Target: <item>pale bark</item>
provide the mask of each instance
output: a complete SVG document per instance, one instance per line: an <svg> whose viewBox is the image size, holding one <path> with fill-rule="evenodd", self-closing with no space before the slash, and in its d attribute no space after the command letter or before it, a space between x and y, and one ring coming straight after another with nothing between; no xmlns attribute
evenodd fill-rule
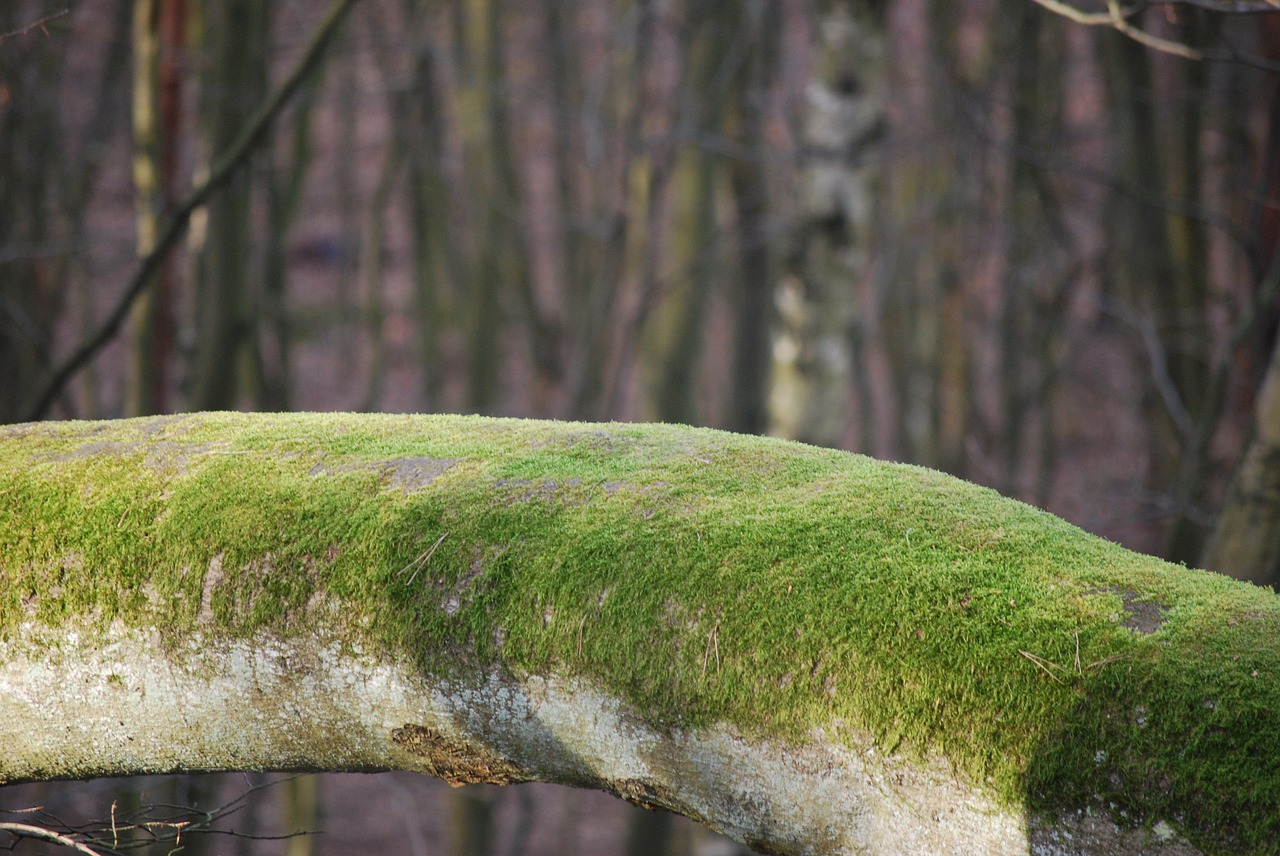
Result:
<svg viewBox="0 0 1280 856"><path fill-rule="evenodd" d="M1264 853L1280 812L1280 798L1263 779L1280 759L1274 724L1280 599L1268 591L1128 553L1027 507L940 474L779 441L667 426L613 426L454 417L214 414L101 423L24 424L0 429L0 768L0 783L197 770L413 770L458 783L544 781L601 789L641 805L673 809L768 853L1189 853L1244 843ZM1096 773L1075 803L1058 777L1081 741ZM1141 744L1143 730L1184 734L1178 745ZM949 739L941 722L957 709L964 733ZM938 676L909 669L924 656L936 656ZM859 618L859 600L899 592ZM890 692L858 695L885 675ZM1011 769L1024 788L995 787ZM609 647L637 632L648 644Z"/></svg>
<svg viewBox="0 0 1280 856"><path fill-rule="evenodd" d="M847 433L846 401L853 382L859 293L867 276L875 178L879 169L887 100L885 64L887 49L883 11L871 3L832 4L820 17L815 73L807 88L798 170L801 186L798 219L788 250L783 281L774 293L778 316L773 342L772 387L770 391L770 434L836 448L844 446Z"/></svg>

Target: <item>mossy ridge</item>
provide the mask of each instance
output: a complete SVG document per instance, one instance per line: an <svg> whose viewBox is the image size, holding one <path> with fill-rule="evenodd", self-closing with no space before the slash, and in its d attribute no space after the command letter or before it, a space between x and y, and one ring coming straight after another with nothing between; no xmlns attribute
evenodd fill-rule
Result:
<svg viewBox="0 0 1280 856"><path fill-rule="evenodd" d="M1137 819L1162 817L1220 830L1205 846L1265 852L1280 835L1276 780L1277 598L1263 590L1123 551L1037 510L934 472L780 441L670 426L591 425L457 417L211 414L154 420L14 426L0 432L0 502L14 512L0 519L0 630L9 635L25 614L53 623L69 612L155 622L183 634L206 612L221 633L294 632L321 600L363 617L364 634L438 673L465 662L520 671L582 673L643 708L649 720L675 728L727 720L747 732L804 739L818 726L837 739L870 732L887 751L940 752L1010 802L1046 811L1093 802L1114 803ZM380 462L425 457L446 461L422 487L396 489ZM1123 627L1126 599L1160 605L1160 626L1149 635ZM1152 712L1150 724L1136 729L1119 698ZM208 585L215 558L222 578Z"/></svg>

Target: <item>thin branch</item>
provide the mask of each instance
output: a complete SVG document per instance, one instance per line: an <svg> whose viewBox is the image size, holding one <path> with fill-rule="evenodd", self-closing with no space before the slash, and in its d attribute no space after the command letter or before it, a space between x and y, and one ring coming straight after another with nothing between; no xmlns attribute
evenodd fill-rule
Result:
<svg viewBox="0 0 1280 856"><path fill-rule="evenodd" d="M1075 23L1085 26L1113 26L1116 20L1116 16L1112 11L1091 13L1083 11L1061 0L1032 0L1037 4L1050 11ZM1147 3L1135 3L1120 11L1120 15L1124 18L1130 17L1146 8Z"/></svg>
<svg viewBox="0 0 1280 856"><path fill-rule="evenodd" d="M52 842L92 856L103 856L99 852L78 841L43 827L21 823L5 822L0 822L0 831L6 831L20 837L35 838Z"/></svg>
<svg viewBox="0 0 1280 856"><path fill-rule="evenodd" d="M1274 12L1280 11L1280 0L1159 0L1150 5L1189 6L1224 14L1254 14Z"/></svg>
<svg viewBox="0 0 1280 856"><path fill-rule="evenodd" d="M448 532L444 532L433 544L433 545L404 567L397 575L402 575L412 568L413 572L405 585L411 584L419 573L428 562L434 553L440 546L447 537Z"/></svg>
<svg viewBox="0 0 1280 856"><path fill-rule="evenodd" d="M1234 62L1274 72L1280 72L1280 64L1264 58L1239 52L1229 47L1225 49L1194 48L1184 43L1160 37L1132 25L1129 20L1151 7L1187 6L1222 14L1263 14L1280 12L1280 0L1138 0L1122 7L1117 0L1106 0L1107 11L1089 12L1080 9L1065 0L1032 0L1037 4L1055 14L1082 26L1102 26L1111 28L1144 45L1158 51L1197 61Z"/></svg>
<svg viewBox="0 0 1280 856"><path fill-rule="evenodd" d="M1117 0L1106 0L1107 12L1087 13L1061 0L1032 0L1037 4L1060 16L1084 26L1107 26L1152 49L1194 60L1201 60L1206 57L1202 52L1182 43L1164 39L1130 24L1129 19L1153 4L1141 2L1122 7Z"/></svg>
<svg viewBox="0 0 1280 856"><path fill-rule="evenodd" d="M1205 58L1205 54L1201 51L1182 43L1162 38L1130 25L1119 6L1117 0L1107 0L1108 9L1113 18L1113 28L1135 41L1153 49L1192 60L1201 60Z"/></svg>
<svg viewBox="0 0 1280 856"><path fill-rule="evenodd" d="M1188 6L1222 14L1260 14L1280 11L1280 0L1139 0L1119 9L1111 8L1119 4L1108 2L1108 10L1104 12L1086 12L1062 0L1033 0L1038 4L1051 11L1076 23L1087 26L1113 26L1118 12L1120 17L1128 19L1151 7L1170 6Z"/></svg>
<svg viewBox="0 0 1280 856"><path fill-rule="evenodd" d="M1149 318L1142 315L1123 302L1115 298L1103 295L1097 301L1101 310L1129 325L1140 337L1150 365L1151 379L1170 417L1183 441L1184 449L1188 447L1194 438L1193 420L1172 377L1168 367L1168 355L1155 327Z"/></svg>
<svg viewBox="0 0 1280 856"><path fill-rule="evenodd" d="M49 35L46 25L52 21L70 14L70 8L65 8L61 10L43 17L32 23L20 29L15 30L0 34L0 43L14 37L25 35L32 30L38 28L47 36Z"/></svg>
<svg viewBox="0 0 1280 856"><path fill-rule="evenodd" d="M144 258L125 292L102 326L54 372L26 416L26 421L34 421L42 417L70 378L117 334L135 302L150 284L164 262L168 253L183 237L191 217L247 163L249 156L264 140L271 125L292 97L314 70L344 17L357 0L337 0L315 33L294 70L263 105L236 139L214 164L207 179L181 203L151 252Z"/></svg>

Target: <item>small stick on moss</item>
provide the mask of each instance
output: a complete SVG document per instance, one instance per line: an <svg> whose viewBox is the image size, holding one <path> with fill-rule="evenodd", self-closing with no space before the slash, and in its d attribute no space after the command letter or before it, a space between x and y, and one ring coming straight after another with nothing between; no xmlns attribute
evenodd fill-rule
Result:
<svg viewBox="0 0 1280 856"><path fill-rule="evenodd" d="M1062 679L1053 673L1049 667L1065 672L1067 671L1062 667L1055 663L1025 650L1019 650L1019 653L1045 672L1050 677L1057 682L1061 684L1065 683Z"/></svg>
<svg viewBox="0 0 1280 856"><path fill-rule="evenodd" d="M418 574L430 559L433 554L449 534L446 532L437 539L433 545L399 571L397 575L402 575L413 567L413 572L407 581L405 585L411 585Z"/></svg>
<svg viewBox="0 0 1280 856"><path fill-rule="evenodd" d="M720 670L720 657L718 647L718 629L719 623L717 622L710 634L704 652L704 658L700 677L705 678L708 664L712 651L714 651L718 673Z"/></svg>
<svg viewBox="0 0 1280 856"><path fill-rule="evenodd" d="M1078 631L1073 631L1073 636L1075 644L1075 648L1074 663L1077 674L1083 674L1081 667L1080 654L1080 648Z"/></svg>

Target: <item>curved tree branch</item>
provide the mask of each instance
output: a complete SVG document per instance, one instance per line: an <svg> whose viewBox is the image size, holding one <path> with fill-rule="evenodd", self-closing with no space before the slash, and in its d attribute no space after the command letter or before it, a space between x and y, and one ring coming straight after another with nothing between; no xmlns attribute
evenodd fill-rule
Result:
<svg viewBox="0 0 1280 856"><path fill-rule="evenodd" d="M1106 0L1107 12L1087 13L1062 0L1033 0L1039 5L1078 24L1089 26L1107 26L1152 49L1194 60L1205 59L1204 53L1181 43L1162 38L1131 25L1128 20L1152 4L1143 2L1123 7L1115 0Z"/></svg>
<svg viewBox="0 0 1280 856"><path fill-rule="evenodd" d="M58 11L44 16L39 19L20 28L6 32L0 33L0 43L12 38L24 35L35 29L40 29L47 37L49 33L47 25L54 21L67 15L70 13L70 9L63 9Z"/></svg>
<svg viewBox="0 0 1280 856"><path fill-rule="evenodd" d="M1068 835L1073 853L1271 852L1280 835L1280 720L1280 598L1268 590L1127 552L1032 508L939 473L776 440L671 426L594 425L439 416L209 414L93 423L38 423L0 428L0 433L0 783L189 770L414 770L455 782L547 781L605 790L637 804L679 811L768 853L1052 853Z"/></svg>
<svg viewBox="0 0 1280 856"><path fill-rule="evenodd" d="M99 852L79 841L46 828L34 825L12 822L0 822L0 831L8 832L19 837L43 840L92 856L101 856Z"/></svg>
<svg viewBox="0 0 1280 856"><path fill-rule="evenodd" d="M1094 12L1081 9L1067 0L1032 0L1046 9L1079 25L1109 27L1138 42L1155 50L1195 61L1236 62L1274 72L1280 72L1280 65L1264 58L1239 52L1232 48L1219 49L1197 48L1178 41L1163 38L1133 25L1130 21L1148 8L1164 6L1189 6L1221 14L1266 14L1280 12L1280 0L1140 0L1124 5L1117 0L1104 0L1107 10Z"/></svg>
<svg viewBox="0 0 1280 856"><path fill-rule="evenodd" d="M259 110L232 144L214 163L206 180L181 202L153 248L143 259L126 289L102 325L53 372L25 417L32 420L43 418L54 400L71 377L88 363L93 356L118 333L133 304L152 282L169 252L185 234L191 217L246 164L250 155L261 145L274 121L300 87L317 67L326 48L336 33L342 20L357 0L337 0L313 35L297 65Z"/></svg>

